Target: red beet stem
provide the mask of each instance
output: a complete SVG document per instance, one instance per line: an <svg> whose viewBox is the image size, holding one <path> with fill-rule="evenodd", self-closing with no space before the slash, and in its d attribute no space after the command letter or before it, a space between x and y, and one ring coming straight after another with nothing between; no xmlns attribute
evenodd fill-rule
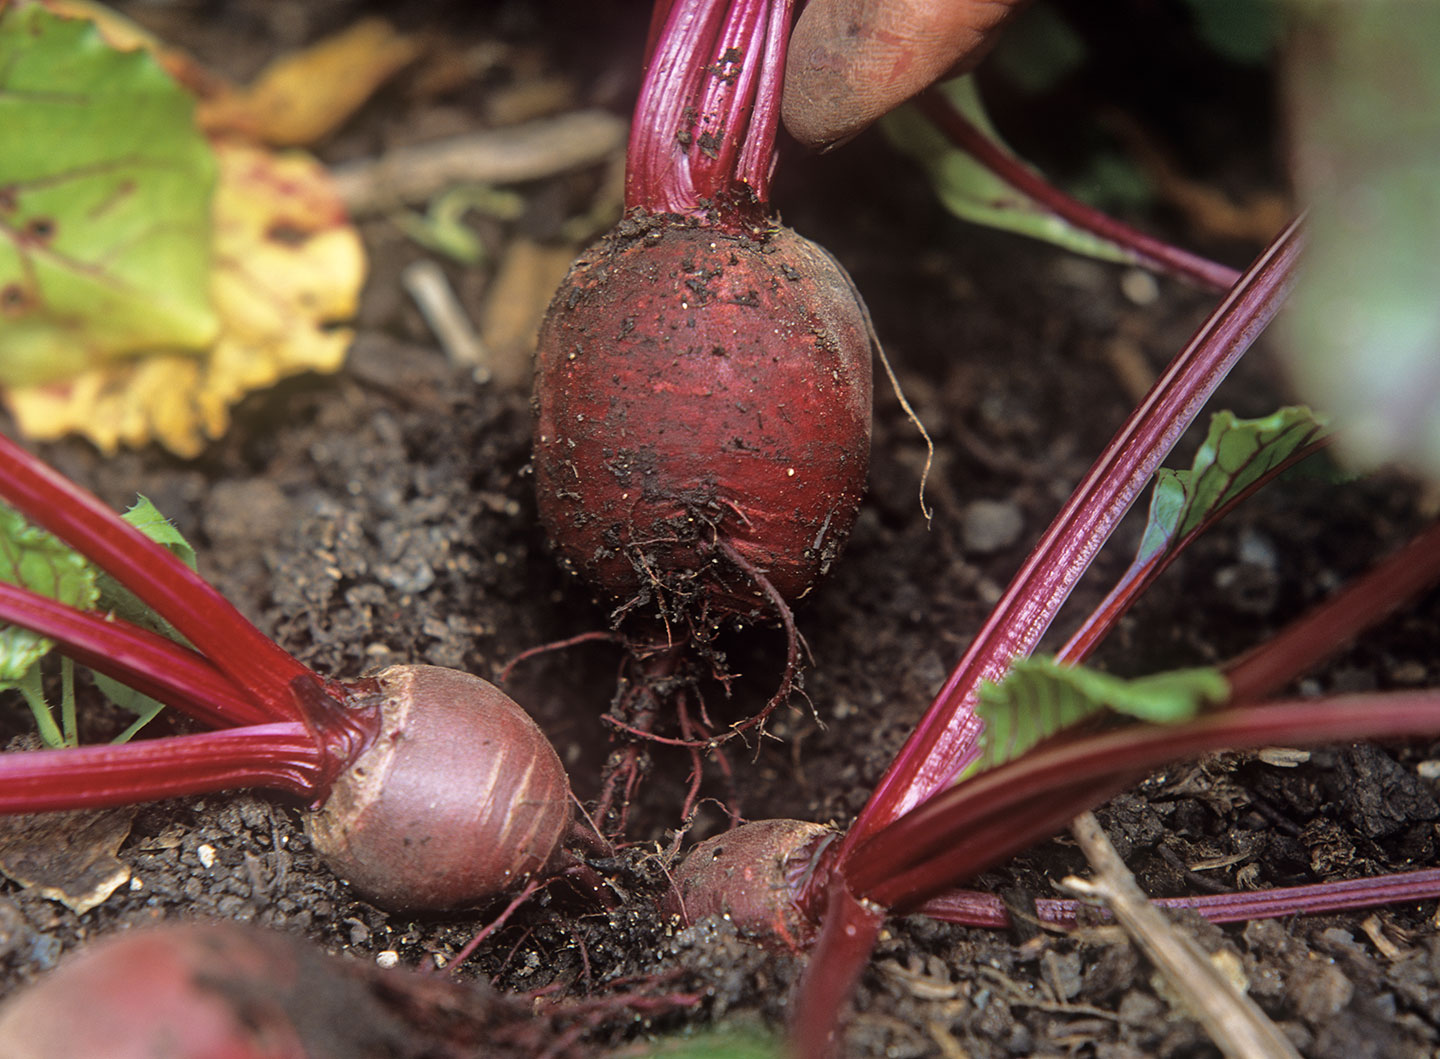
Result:
<svg viewBox="0 0 1440 1059"><path fill-rule="evenodd" d="M969 760L982 726L972 711L981 681L1001 679L1013 660L1030 652L1111 532L1213 391L1274 315L1288 289L1301 246L1298 221L1278 236L1194 335L1108 445L1025 562L916 729L886 773L845 839L845 857L868 837L950 783Z"/></svg>
<svg viewBox="0 0 1440 1059"><path fill-rule="evenodd" d="M160 635L120 619L82 611L20 587L0 582L0 621L23 627L57 642L67 656L214 727L264 723L272 719L224 675L199 654Z"/></svg>
<svg viewBox="0 0 1440 1059"><path fill-rule="evenodd" d="M790 1043L795 1059L821 1059L835 1054L841 1016L878 938L887 914L880 906L857 898L837 877L829 889L824 916L827 929L821 933L802 974L791 1010Z"/></svg>
<svg viewBox="0 0 1440 1059"><path fill-rule="evenodd" d="M1281 690L1286 684L1345 646L1359 633L1376 624L1440 579L1440 522L1436 522L1378 565L1226 668L1235 702L1252 702Z"/></svg>
<svg viewBox="0 0 1440 1059"><path fill-rule="evenodd" d="M1310 745L1354 739L1406 738L1440 731L1440 691L1359 695L1228 709L1182 725L1122 729L1040 750L939 793L859 846L842 868L852 890L889 907L911 907L1009 857L1059 829L1078 812L1101 802L1136 776L1175 760L1218 749L1278 745Z"/></svg>
<svg viewBox="0 0 1440 1059"><path fill-rule="evenodd" d="M116 579L170 623L273 720L296 720L302 715L289 690L294 677L313 674L250 623L231 603L174 555L123 520L91 494L73 484L6 437L0 435L0 496L34 523L52 532Z"/></svg>
<svg viewBox="0 0 1440 1059"><path fill-rule="evenodd" d="M1258 891L1151 898L1151 904L1172 909L1191 909L1211 922L1224 923L1307 914L1315 914L1440 898L1440 869L1433 868L1387 875L1291 886ZM915 914L972 927L1003 929L1014 924L1014 918L1002 898L994 894L975 891L952 890L935 895L913 910ZM1066 899L1041 898L1034 902L1034 919L1040 923L1063 927L1075 927L1082 902Z"/></svg>
<svg viewBox="0 0 1440 1059"><path fill-rule="evenodd" d="M1237 506L1267 484L1330 444L1332 438L1326 437L1305 445L1263 475L1231 500L1206 516L1198 526L1143 565L1132 565L1060 650L1056 652L1056 659L1061 662L1078 663L1086 659L1117 624L1135 602L1164 572L1187 547Z"/></svg>
<svg viewBox="0 0 1440 1059"><path fill-rule="evenodd" d="M0 813L18 813L99 808L246 787L260 787L287 792L312 800L324 793L326 762L306 727L297 722L284 722L227 730L140 741L118 746L108 745L0 754Z"/></svg>
<svg viewBox="0 0 1440 1059"><path fill-rule="evenodd" d="M659 0L652 25L653 44L635 111L627 158L625 207L663 214L680 214L732 229L745 229L765 220L779 116L779 102L792 5L791 0Z"/></svg>
<svg viewBox="0 0 1440 1059"><path fill-rule="evenodd" d="M956 145L1007 183L1076 228L1085 230L1128 251L1138 264L1219 292L1229 290L1240 279L1239 271L1159 240L1091 207L1054 187L970 122L946 97L932 88L915 97L919 110Z"/></svg>

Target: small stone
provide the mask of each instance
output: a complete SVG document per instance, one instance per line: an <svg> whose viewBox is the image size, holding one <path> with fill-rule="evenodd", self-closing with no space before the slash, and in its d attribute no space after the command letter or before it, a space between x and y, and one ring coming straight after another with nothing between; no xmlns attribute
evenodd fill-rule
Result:
<svg viewBox="0 0 1440 1059"><path fill-rule="evenodd" d="M1121 1022L1130 1025L1144 1025L1152 1022L1159 1018L1163 1010L1162 1002L1152 995L1138 990L1130 990L1121 1000L1117 1013Z"/></svg>
<svg viewBox="0 0 1440 1059"><path fill-rule="evenodd" d="M1332 1017L1348 1005L1354 994L1354 984L1333 964L1317 960L1307 965L1301 965L1301 969L1293 975L1290 992L1298 1014L1310 1023L1319 1022Z"/></svg>
<svg viewBox="0 0 1440 1059"><path fill-rule="evenodd" d="M1419 661L1411 660L1406 660L1391 666L1389 673L1391 679L1398 684L1407 685L1420 685L1426 683L1428 676L1428 667Z"/></svg>
<svg viewBox="0 0 1440 1059"><path fill-rule="evenodd" d="M1062 954L1052 950L1043 953L1041 964L1045 979L1055 994L1057 1000L1064 1002L1073 999L1080 991L1082 982L1081 971L1081 961L1078 953Z"/></svg>
<svg viewBox="0 0 1440 1059"><path fill-rule="evenodd" d="M1143 307L1154 304L1160 296L1159 286L1154 278L1149 272L1136 268L1125 270L1120 279L1120 288L1122 293L1132 304Z"/></svg>
<svg viewBox="0 0 1440 1059"><path fill-rule="evenodd" d="M965 549L969 552L982 555L1000 551L1014 544L1022 533L1024 525L1023 515L1017 506L1010 501L978 500L967 504L962 514L962 538Z"/></svg>
<svg viewBox="0 0 1440 1059"><path fill-rule="evenodd" d="M215 864L216 854L214 847L206 843L202 843L197 847L196 852L197 858L202 866L207 869L211 868Z"/></svg>
<svg viewBox="0 0 1440 1059"><path fill-rule="evenodd" d="M375 959L378 966L386 969L396 967L399 961L399 955L397 951L393 950L386 950L377 954Z"/></svg>

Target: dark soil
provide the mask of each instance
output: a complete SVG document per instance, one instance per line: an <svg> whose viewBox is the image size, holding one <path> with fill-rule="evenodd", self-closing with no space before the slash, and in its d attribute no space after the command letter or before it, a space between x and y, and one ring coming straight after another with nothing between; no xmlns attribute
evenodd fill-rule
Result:
<svg viewBox="0 0 1440 1059"><path fill-rule="evenodd" d="M831 157L785 156L775 197L787 223L829 247L856 278L908 393L938 444L924 520L916 490L925 447L879 378L870 496L835 572L797 616L813 657L803 692L756 746L727 748L734 784L711 762L700 810L677 839L691 762L683 751L656 748L629 821L632 846L613 876L626 903L600 914L558 892L543 894L457 971L513 991L579 998L641 975L656 995L701 994L693 1007L613 1018L590 1038L600 1048L697 1023L780 1025L799 960L754 948L723 921L680 930L653 911L673 850L722 828L734 800L747 817L789 816L843 825L851 819L1012 572L1131 405L1133 372L1159 368L1204 315L1208 297L1162 281L1154 301L1123 270L948 219L916 176L872 134ZM400 661L455 666L490 678L522 651L608 626L606 609L559 571L537 528L531 476L529 395L481 385L448 363L395 283L400 266L424 253L376 221L365 228L375 262L354 352L340 375L295 380L246 401L231 432L194 462L150 450L104 458L80 443L45 446L43 456L119 508L143 491L198 545L202 572L298 658L324 672L353 677ZM1435 743L1326 747L1284 766L1255 754L1224 754L1167 769L1098 812L1141 885L1154 895L1268 887L1436 865L1440 831ZM889 927L863 981L847 1043L854 1056L1209 1056L1219 1054L1115 927L1065 933L972 931L911 918ZM415 919L388 915L359 900L314 860L292 805L251 793L140 806L118 854L132 880L83 916L13 882L0 885L0 994L33 980L90 939L157 919L220 917L277 926L355 959L430 968L446 964L497 909ZM1327 594L1435 515L1436 495L1395 474L1342 484L1287 480L1252 500L1182 558L1102 650L1097 663L1130 674L1228 659ZM1434 903L1221 928L1182 915L1180 925L1245 978L1252 995L1310 1057L1440 1055L1440 925ZM603 4L549 24L518 3L481 14L442 6L426 13L453 40L504 45L487 91L539 76L568 75L578 102L626 105L644 18ZM508 688L555 740L582 799L595 797L611 734L603 723L621 658L612 646L588 645L539 656L518 666ZM251 0L197 21L190 8L143 8L165 33L224 70L247 74L281 47L346 23L354 9L339 2L298 9ZM1433 593L1299 686L1307 693L1420 686L1439 682L1440 594ZM481 124L481 87L458 90L440 115L419 112L402 87L386 91L325 153L330 159L377 153L410 128ZM704 689L720 724L754 713L774 687L784 656L780 632L751 629L726 643L735 693ZM1086 864L1062 836L978 880L1020 906ZM496 229L497 246L587 202L600 181L593 172L528 186L528 218ZM1226 385L1216 406L1261 415L1289 398L1270 353L1261 347ZM1213 182L1274 180L1242 145L1257 128L1192 176ZM1124 568L1139 527L1129 524L1076 595L1075 616ZM1140 220L1191 241L1182 216L1159 209ZM460 290L483 293L488 271L450 269ZM29 730L22 705L0 710L6 738ZM99 711L86 722L97 739L117 723ZM1203 246L1242 262L1255 246Z"/></svg>

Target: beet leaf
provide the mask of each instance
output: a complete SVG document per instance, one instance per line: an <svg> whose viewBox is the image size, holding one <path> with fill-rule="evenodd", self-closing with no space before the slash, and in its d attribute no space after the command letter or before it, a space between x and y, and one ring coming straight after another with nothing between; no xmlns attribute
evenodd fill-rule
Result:
<svg viewBox="0 0 1440 1059"><path fill-rule="evenodd" d="M116 617L178 642L185 642L166 621L121 584L50 533L32 525L11 508L0 503L0 579L76 609ZM52 639L16 625L0 625L0 688L18 688L34 715L42 741L48 747L75 746L78 740L74 721L73 672L69 658L62 660L62 722L57 725L52 708L43 695L40 664L56 645ZM122 518L194 569L195 553L189 542L143 495ZM162 710L163 703L97 671L94 681L103 695L138 718L114 741L125 742Z"/></svg>
<svg viewBox="0 0 1440 1059"><path fill-rule="evenodd" d="M1131 571L1154 564L1200 530L1217 512L1239 498L1292 455L1316 442L1326 433L1326 421L1304 406L1291 406L1262 418L1243 420L1226 410L1213 415L1208 434L1189 470L1177 471L1163 467L1157 472L1147 525Z"/></svg>
<svg viewBox="0 0 1440 1059"><path fill-rule="evenodd" d="M980 756L968 769L965 776L1010 761L1061 730L1107 710L1156 723L1176 723L1194 718L1203 706L1223 703L1229 696L1229 684L1218 670L1207 668L1185 669L1128 679L1078 665L1066 665L1047 658L1018 658L1002 681L982 683L976 713L986 724L980 740Z"/></svg>
<svg viewBox="0 0 1440 1059"><path fill-rule="evenodd" d="M1144 534L1132 563L1100 605L1096 607L1057 655L1064 662L1082 661L1132 604L1189 543L1257 488L1328 444L1329 438L1324 419L1303 406L1291 406L1261 418L1242 420L1225 410L1213 416L1208 434L1188 470L1158 469Z"/></svg>
<svg viewBox="0 0 1440 1059"><path fill-rule="evenodd" d="M891 143L921 165L945 208L961 219L1051 242L1073 252L1109 261L1136 263L1137 259L1126 248L1066 222L1051 210L1000 178L972 154L958 148L914 107L906 107L882 118L881 125ZM985 112L973 76L969 75L946 82L935 90L1000 150L1009 152Z"/></svg>
<svg viewBox="0 0 1440 1059"><path fill-rule="evenodd" d="M912 106L890 114L882 123L898 148L916 159L928 174L944 206L960 218L1054 243L1070 251L1106 260L1136 264L1219 291L1228 290L1240 276L1236 270L1164 242L1107 215L1059 190L1014 154L1001 140L986 116L971 77L967 76L925 91Z"/></svg>
<svg viewBox="0 0 1440 1059"><path fill-rule="evenodd" d="M0 377L8 385L36 384L72 376L109 360L151 349L198 350L214 339L219 323L210 302L211 200L217 167L210 146L194 121L195 101L146 50L118 51L107 44L90 21L58 17L40 4L12 4L0 8L0 61L6 92L5 120L0 125L0 188L4 188L4 234L0 236L0 285L6 297L6 341Z"/></svg>

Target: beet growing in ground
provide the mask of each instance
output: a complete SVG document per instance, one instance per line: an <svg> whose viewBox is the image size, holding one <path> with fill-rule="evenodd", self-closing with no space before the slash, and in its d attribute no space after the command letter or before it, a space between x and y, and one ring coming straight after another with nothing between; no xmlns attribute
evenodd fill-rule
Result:
<svg viewBox="0 0 1440 1059"><path fill-rule="evenodd" d="M1129 406L1125 369L1160 365L1202 314L1203 298L1167 284L1148 306L1124 298L1120 271L949 221L929 205L922 186L871 137L823 160L786 159L777 196L788 222L825 241L857 279L908 392L939 444L929 495L937 514L927 529L916 496L923 445L886 394L877 399L871 490L843 559L797 617L815 656L802 704L778 717L757 752L735 755L746 815L848 820L1020 558ZM522 650L607 625L584 589L559 571L539 532L528 468L531 421L526 395L481 388L447 365L395 286L399 266L420 254L377 223L366 230L377 263L351 365L338 378L302 380L248 402L232 434L190 465L149 452L103 461L81 445L48 446L43 455L118 507L144 491L201 547L201 571L307 664L351 675L406 661L458 666L488 677ZM1218 757L1169 770L1111 804L1099 815L1150 893L1277 885L1436 863L1435 745L1325 749L1290 767L1251 755ZM1067 937L968 931L913 920L894 924L866 975L849 1044L854 1055L999 1055L1202 1056L1215 1054L1193 1023L1175 1015L1126 940L1106 927ZM486 916L393 917L369 908L316 864L291 809L245 795L141 807L117 853L133 879L83 917L9 881L0 890L0 992L41 974L62 953L131 923L196 915L251 919L304 934L357 959L433 965L454 956ZM1230 657L1418 527L1431 500L1412 484L1392 476L1343 487L1291 482L1255 499L1184 557L1124 626L1099 661L1129 673ZM658 750L630 824L640 844L610 870L631 899L607 915L544 897L460 972L524 991L559 984L570 994L627 973L679 970L663 988L710 990L694 1020L780 1019L794 961L753 949L720 922L676 934L651 911L687 781L688 757ZM1430 906L1221 929L1186 920L1209 950L1229 953L1262 1005L1314 1056L1425 1055L1440 1034L1440 958ZM587 646L521 666L509 688L551 734L583 798L593 795L607 736L601 722L619 657L606 646ZM1435 683L1440 600L1433 594L1306 685L1322 691ZM746 717L763 703L784 656L779 633L753 632L725 644L741 680L733 700L709 696L719 717ZM1021 902L1083 864L1058 840L987 876L983 883ZM1261 349L1219 399L1242 414L1266 413L1287 396ZM393 98L379 102L344 148L375 150L394 129L451 119ZM555 204L585 197L567 179L527 190L535 226ZM257 60L279 47L259 4L243 19ZM1087 591L1095 599L1126 561L1122 541ZM532 50L569 47L566 41L511 27ZM691 837L714 833L725 817L707 804ZM23 707L0 713L7 738L28 729ZM91 715L89 737L104 738L114 720ZM450 28L489 40L493 25ZM462 290L486 274L454 272ZM707 794L730 796L717 776Z"/></svg>

